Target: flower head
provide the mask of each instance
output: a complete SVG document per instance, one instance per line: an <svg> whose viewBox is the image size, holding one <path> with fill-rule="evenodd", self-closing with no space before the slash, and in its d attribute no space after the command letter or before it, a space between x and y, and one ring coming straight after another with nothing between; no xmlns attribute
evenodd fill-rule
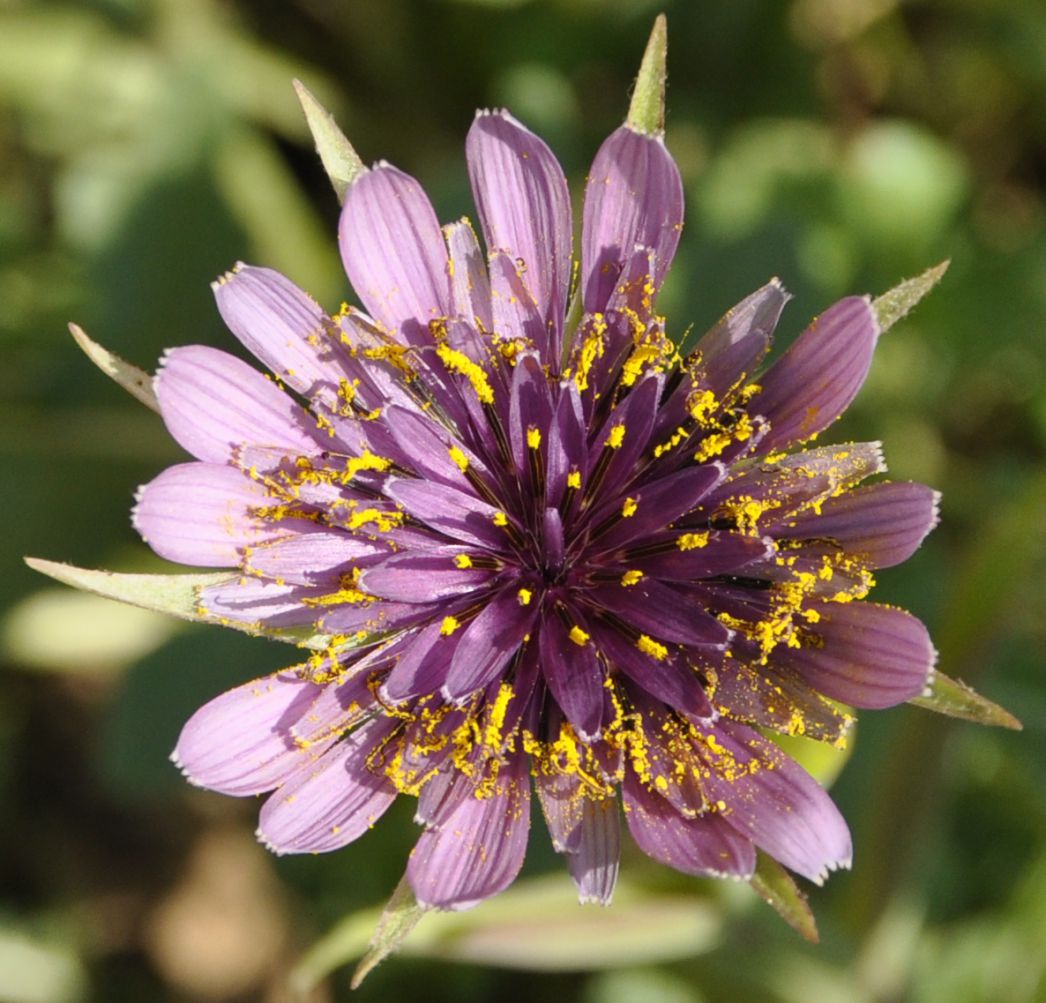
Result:
<svg viewBox="0 0 1046 1003"><path fill-rule="evenodd" d="M332 316L278 272L241 265L214 284L223 320L274 378L213 347L184 347L167 352L154 387L166 426L196 460L170 468L140 490L133 522L157 554L185 564L239 569L198 597L209 618L267 628L317 627L325 645L300 665L221 695L193 715L177 744L176 759L193 783L236 796L266 793L258 834L277 853L332 851L363 835L399 795L415 797L421 833L406 874L420 904L463 909L505 888L520 870L528 837L532 786L583 901L609 902L618 870L620 809L635 843L650 856L686 873L750 878L758 849L815 882L851 859L849 830L827 793L762 732L768 730L841 744L852 718L841 706L888 707L924 692L935 656L924 625L905 611L866 601L875 569L906 560L936 521L936 494L920 484L861 481L884 470L879 444L809 445L851 402L865 378L880 328L868 298L849 297L826 309L768 369L762 365L788 294L775 279L737 305L685 355L654 306L678 242L684 214L681 178L660 134L630 122L607 138L588 173L580 248L573 248L570 195L562 170L546 144L504 110L478 113L465 145L484 249L467 219L442 227L419 183L385 162L356 174L346 189L339 233L342 261L364 310L346 306Z"/></svg>

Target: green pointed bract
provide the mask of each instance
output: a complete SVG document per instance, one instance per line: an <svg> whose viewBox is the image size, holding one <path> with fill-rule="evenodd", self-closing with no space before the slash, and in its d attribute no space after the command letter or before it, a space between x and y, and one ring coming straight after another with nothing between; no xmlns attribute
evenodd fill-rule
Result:
<svg viewBox="0 0 1046 1003"><path fill-rule="evenodd" d="M667 21L662 13L656 19L642 61L635 85L626 122L629 127L637 132L660 135L664 132L665 116L665 100L667 45Z"/></svg>
<svg viewBox="0 0 1046 1003"><path fill-rule="evenodd" d="M296 79L293 83L315 143L317 151L340 204L344 203L345 195L350 185L366 168L356 151L337 125L333 117L300 81Z"/></svg>
<svg viewBox="0 0 1046 1003"><path fill-rule="evenodd" d="M979 694L966 684L935 671L931 680L928 695L912 698L909 703L948 716L962 719L985 725L1001 727L1013 730L1022 730L1022 723L1003 708Z"/></svg>
<svg viewBox="0 0 1046 1003"><path fill-rule="evenodd" d="M810 943L818 943L819 937L815 919L806 898L788 872L774 859L761 851L757 851L757 863L755 872L749 882L753 889L795 930Z"/></svg>
<svg viewBox="0 0 1046 1003"><path fill-rule="evenodd" d="M910 312L933 288L940 280L948 269L950 261L946 260L915 277L902 282L874 300L872 305L882 333L886 331Z"/></svg>
<svg viewBox="0 0 1046 1003"><path fill-rule="evenodd" d="M69 330L78 345L91 360L107 375L143 404L158 413L160 409L153 387L152 379L150 375L94 341L76 323L69 323Z"/></svg>
<svg viewBox="0 0 1046 1003"><path fill-rule="evenodd" d="M358 988L370 972L387 957L395 952L428 910L418 903L405 876L393 893L381 915L378 925L367 951L355 969L351 981L351 988Z"/></svg>
<svg viewBox="0 0 1046 1003"><path fill-rule="evenodd" d="M24 559L29 567L62 583L110 599L195 622L221 624L255 636L261 636L314 650L328 650L331 638L311 630L291 629L264 629L254 625L222 620L201 611L199 605L201 590L233 579L238 575L227 571L189 574L129 574L77 567L73 565L29 557Z"/></svg>

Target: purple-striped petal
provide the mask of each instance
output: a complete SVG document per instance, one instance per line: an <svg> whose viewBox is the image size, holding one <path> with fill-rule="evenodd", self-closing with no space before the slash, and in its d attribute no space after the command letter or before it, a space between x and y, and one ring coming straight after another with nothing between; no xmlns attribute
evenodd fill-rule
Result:
<svg viewBox="0 0 1046 1003"><path fill-rule="evenodd" d="M739 387L758 366L768 351L773 334L783 309L790 297L778 280L774 279L731 309L699 340L689 360L698 386L712 391L716 398L722 400Z"/></svg>
<svg viewBox="0 0 1046 1003"><path fill-rule="evenodd" d="M522 339L548 363L552 355L549 326L533 293L526 281L526 275L523 265L503 250L497 250L490 255L489 266L492 314L494 329L505 340ZM552 359L551 364L558 367L558 359Z"/></svg>
<svg viewBox="0 0 1046 1003"><path fill-rule="evenodd" d="M472 326L486 332L493 331L493 321L491 311L491 292L486 263L470 221L464 218L444 227L444 233L447 243L451 269L451 302L454 314L463 318ZM485 357L485 353L468 351L475 362ZM476 341L477 348L483 342Z"/></svg>
<svg viewBox="0 0 1046 1003"><path fill-rule="evenodd" d="M199 709L183 727L172 758L193 784L227 794L241 796L255 795L275 788L300 765L316 759L317 750L304 750L291 738L291 726L307 712L322 690L319 686L302 680L294 671L288 671L255 680L225 692Z"/></svg>
<svg viewBox="0 0 1046 1003"><path fill-rule="evenodd" d="M390 549L380 543L368 541L348 533L310 529L313 524L304 521L301 526L294 525L295 520L289 525L281 523L281 528L297 530L294 534L279 540L251 547L244 555L244 567L251 572L282 583L306 585L328 584L336 580L338 575L352 566L369 564L387 555Z"/></svg>
<svg viewBox="0 0 1046 1003"><path fill-rule="evenodd" d="M428 603L473 592L487 584L491 577L490 570L471 567L460 568L449 554L405 553L392 556L363 571L359 583L362 589L387 600L410 603Z"/></svg>
<svg viewBox="0 0 1046 1003"><path fill-rule="evenodd" d="M212 284L219 311L226 324L247 349L288 386L307 397L333 398L344 355L338 337L340 333L329 316L312 298L278 271L241 264Z"/></svg>
<svg viewBox="0 0 1046 1003"><path fill-rule="evenodd" d="M518 650L535 619L537 611L534 604L523 605L515 590L509 590L489 600L475 619L466 626L456 649L442 692L447 701L457 702L486 686L504 669Z"/></svg>
<svg viewBox="0 0 1046 1003"><path fill-rule="evenodd" d="M429 321L450 315L450 297L447 250L439 222L427 196L417 180L384 162L358 177L347 190L339 226L339 243L346 274L369 313L389 331L410 344L427 344L433 340L428 327Z"/></svg>
<svg viewBox="0 0 1046 1003"><path fill-rule="evenodd" d="M616 614L631 627L670 643L700 646L725 646L732 635L731 631L695 602L669 585L649 577L629 586L618 584L597 587L591 591L591 597L599 606Z"/></svg>
<svg viewBox="0 0 1046 1003"><path fill-rule="evenodd" d="M610 904L617 879L620 860L620 813L616 797L596 801L586 796L582 803L577 848L566 855L567 864L578 891L580 904Z"/></svg>
<svg viewBox="0 0 1046 1003"><path fill-rule="evenodd" d="M504 250L514 259L520 259L525 270L522 279L556 345L565 312L571 263L572 229L569 191L561 167L546 144L505 111L478 113L465 143L471 185L489 253Z"/></svg>
<svg viewBox="0 0 1046 1003"><path fill-rule="evenodd" d="M692 466L642 486L632 493L631 516L621 517L619 498L614 500L614 507L608 513L617 517L606 532L597 537L598 545L597 550L610 550L663 529L696 507L705 495L725 477L726 467L716 463ZM602 520L602 513L597 513L592 519L598 527Z"/></svg>
<svg viewBox="0 0 1046 1003"><path fill-rule="evenodd" d="M828 499L819 507L821 511L809 510L768 529L777 540L786 539L807 542L807 548L829 553L841 551L859 558L870 568L892 567L907 560L937 523L939 494L922 484L888 482L861 487Z"/></svg>
<svg viewBox="0 0 1046 1003"><path fill-rule="evenodd" d="M749 878L755 870L755 852L752 843L724 821L720 814L708 813L694 817L683 817L667 801L650 791L641 783L631 769L625 775L623 790L625 815L630 833L639 848L650 857L684 873L702 876Z"/></svg>
<svg viewBox="0 0 1046 1003"><path fill-rule="evenodd" d="M593 741L599 733L603 713L605 671L597 656L596 649L580 624L565 626L559 613L550 611L545 617L540 630L539 646L542 672L549 689L566 717L574 726L584 741ZM571 634L572 626L578 629Z"/></svg>
<svg viewBox="0 0 1046 1003"><path fill-rule="evenodd" d="M536 769L534 777L534 785L553 847L557 853L576 852L579 848L581 836L580 827L586 796L580 777L575 773L562 773L553 766L546 769Z"/></svg>
<svg viewBox="0 0 1046 1003"><path fill-rule="evenodd" d="M272 794L261 809L257 836L268 848L278 854L325 852L340 848L360 837L385 813L397 796L396 789L386 777L371 772L367 759L399 722L395 719L379 718L360 727Z"/></svg>
<svg viewBox="0 0 1046 1003"><path fill-rule="evenodd" d="M878 709L897 705L924 692L936 660L936 653L927 630L920 620L903 610L867 602L822 603L813 608L819 618L803 629L800 648L782 647L775 652L774 661L796 673L805 684L829 697L857 707Z"/></svg>
<svg viewBox="0 0 1046 1003"><path fill-rule="evenodd" d="M411 854L406 876L421 906L457 910L466 909L503 890L514 880L522 865L528 837L530 818L530 792L526 758L515 754L502 768L490 792L466 798L439 829L430 828L423 833Z"/></svg>
<svg viewBox="0 0 1046 1003"><path fill-rule="evenodd" d="M865 380L880 329L870 302L866 297L849 297L836 303L815 320L761 378L762 390L749 407L770 421L770 430L760 445L763 452L783 449L809 439L833 423L853 400Z"/></svg>
<svg viewBox="0 0 1046 1003"><path fill-rule="evenodd" d="M251 511L269 502L265 490L233 467L209 463L186 463L169 467L138 491L132 518L134 527L155 552L166 559L184 564L208 567L235 567L241 562L243 548L259 543L281 530L260 520Z"/></svg>
<svg viewBox="0 0 1046 1003"><path fill-rule="evenodd" d="M595 625L593 632L599 649L612 663L614 667L650 695L664 704L688 716L706 718L713 714L704 683L696 670L678 652L668 652L663 659L658 659L641 650L614 628L604 624Z"/></svg>
<svg viewBox="0 0 1046 1003"><path fill-rule="evenodd" d="M302 626L313 623L317 610L303 603L303 598L319 596L330 589L324 587L307 589L300 586L280 584L248 576L240 576L200 591L199 607L216 619L276 628Z"/></svg>
<svg viewBox="0 0 1046 1003"><path fill-rule="evenodd" d="M462 635L457 633L448 636L442 628L442 623L438 621L421 629L416 635L408 638L381 689L384 698L394 703L414 697L438 692L445 682L452 658Z"/></svg>
<svg viewBox="0 0 1046 1003"><path fill-rule="evenodd" d="M645 450L649 441L664 380L662 374L651 374L636 384L626 398L612 411L590 447L590 467L599 471L602 454L609 453L602 482L616 485L619 489L629 483L634 466Z"/></svg>
<svg viewBox="0 0 1046 1003"><path fill-rule="evenodd" d="M396 478L386 482L386 494L405 509L410 515L453 540L501 550L508 539L503 527L495 523L495 518L503 515L498 509L472 495L448 486L416 479Z"/></svg>
<svg viewBox="0 0 1046 1003"><path fill-rule="evenodd" d="M708 577L739 572L747 565L770 557L774 552L772 541L768 538L713 531L693 533L680 533L672 546L654 554L644 554L641 548L625 552L624 559L629 565L651 576L669 582L689 583Z"/></svg>
<svg viewBox="0 0 1046 1003"><path fill-rule="evenodd" d="M682 227L684 211L682 183L678 169L661 136L641 134L623 125L603 143L591 167L585 193L582 234L582 261L585 310L593 313L605 309L625 262L637 245L653 249L655 262L654 287L659 288L675 253Z"/></svg>
<svg viewBox="0 0 1046 1003"><path fill-rule="evenodd" d="M281 448L290 456L316 454L320 449L310 433L312 423L300 406L271 381L242 361L217 349L198 345L174 349L166 353L154 383L161 414L170 433L187 451L200 460L221 463L230 460L237 445L247 443Z"/></svg>
<svg viewBox="0 0 1046 1003"><path fill-rule="evenodd" d="M749 728L721 719L707 738L705 757L710 771L704 782L709 799L724 803L720 810L730 825L791 870L820 884L832 869L851 866L852 844L846 823L829 796L814 779L775 745Z"/></svg>

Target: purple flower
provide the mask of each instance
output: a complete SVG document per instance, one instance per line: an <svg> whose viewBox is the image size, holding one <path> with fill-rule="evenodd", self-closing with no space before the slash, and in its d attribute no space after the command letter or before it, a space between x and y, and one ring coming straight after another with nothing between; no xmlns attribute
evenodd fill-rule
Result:
<svg viewBox="0 0 1046 1003"><path fill-rule="evenodd" d="M237 796L270 793L260 812L259 837L278 854L335 850L364 834L400 794L415 797L421 833L406 874L420 904L460 910L505 889L520 871L529 832L532 786L583 902L610 902L618 869L621 813L642 851L684 873L751 878L758 849L814 882L852 859L846 822L820 786L762 733L765 729L840 744L853 718L841 705L881 709L924 693L935 657L926 628L906 611L866 601L875 569L905 561L936 522L936 493L916 483L861 482L884 469L878 443L809 446L849 405L865 378L880 328L868 298L850 297L830 306L766 371L760 371L787 294L775 279L737 305L684 357L654 303L675 251L683 219L683 185L660 135L623 125L600 148L586 183L580 248L574 248L568 183L547 145L504 111L478 113L467 140L467 160L486 254L467 219L442 227L418 182L385 162L359 175L347 190L338 236L346 273L367 313L346 305L332 317L280 273L243 264L214 284L219 310L230 329L276 378L208 346L167 352L154 387L168 430L196 459L168 469L140 491L133 523L158 554L183 564L237 568L240 574L202 592L199 603L211 618L269 629L314 626L330 637L326 648L296 667L231 690L206 705L185 725L174 757L194 784Z"/></svg>

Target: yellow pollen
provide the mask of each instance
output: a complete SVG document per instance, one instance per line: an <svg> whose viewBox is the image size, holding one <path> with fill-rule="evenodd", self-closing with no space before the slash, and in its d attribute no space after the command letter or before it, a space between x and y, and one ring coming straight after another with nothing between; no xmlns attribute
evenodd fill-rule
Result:
<svg viewBox="0 0 1046 1003"><path fill-rule="evenodd" d="M626 429L624 423L620 423L612 427L612 428L604 444L607 447L614 449L620 448L625 437Z"/></svg>
<svg viewBox="0 0 1046 1003"><path fill-rule="evenodd" d="M567 486L572 489L579 490L581 486L581 473L577 470L572 470L567 477Z"/></svg>
<svg viewBox="0 0 1046 1003"><path fill-rule="evenodd" d="M458 446L451 446L448 451L451 459L463 473L468 469L469 463L468 458Z"/></svg>
<svg viewBox="0 0 1046 1003"><path fill-rule="evenodd" d="M379 510L375 508L369 508L354 512L348 523L349 530L356 530L369 523L373 523L380 532L387 532L401 525L405 517L404 513L396 511L389 512Z"/></svg>
<svg viewBox="0 0 1046 1003"><path fill-rule="evenodd" d="M634 515L638 507L636 499L628 496L623 504L621 513L623 518L629 518Z"/></svg>
<svg viewBox="0 0 1046 1003"><path fill-rule="evenodd" d="M621 579L621 586L628 587L637 584L643 577L643 572L636 569L632 569L625 572Z"/></svg>
<svg viewBox="0 0 1046 1003"><path fill-rule="evenodd" d="M463 570L473 567L473 563L471 557L467 554L462 553L455 556L454 563L457 568Z"/></svg>
<svg viewBox="0 0 1046 1003"><path fill-rule="evenodd" d="M384 472L391 466L391 460L374 454L366 450L361 456L350 459L346 465L344 480L351 480L359 472L365 470Z"/></svg>
<svg viewBox="0 0 1046 1003"><path fill-rule="evenodd" d="M642 652L650 656L659 661L665 660L668 655L668 648L664 645L643 634L636 640L636 647Z"/></svg>
<svg viewBox="0 0 1046 1003"><path fill-rule="evenodd" d="M569 637L572 642L579 646L583 646L588 643L590 635L575 624L570 630Z"/></svg>
<svg viewBox="0 0 1046 1003"><path fill-rule="evenodd" d="M528 429L527 436L527 443L530 448L535 450L540 447L541 439L541 433L539 428L533 426Z"/></svg>
<svg viewBox="0 0 1046 1003"><path fill-rule="evenodd" d="M492 516L492 521L496 526L503 527L508 524L508 519L506 513L499 511Z"/></svg>
<svg viewBox="0 0 1046 1003"><path fill-rule="evenodd" d="M702 548L708 544L710 536L708 532L700 533L686 533L680 536L677 540L677 545L680 550L685 551Z"/></svg>
<svg viewBox="0 0 1046 1003"><path fill-rule="evenodd" d="M453 616L448 615L443 619L440 631L440 634L444 636L449 636L455 632L460 626L460 622Z"/></svg>
<svg viewBox="0 0 1046 1003"><path fill-rule="evenodd" d="M437 354L448 370L460 373L470 382L481 403L488 404L494 404L494 394L484 370L463 353L453 349L444 343L437 346Z"/></svg>
<svg viewBox="0 0 1046 1003"><path fill-rule="evenodd" d="M520 588L517 594L518 600L521 605L525 606L529 605L532 600L532 591L526 588Z"/></svg>

